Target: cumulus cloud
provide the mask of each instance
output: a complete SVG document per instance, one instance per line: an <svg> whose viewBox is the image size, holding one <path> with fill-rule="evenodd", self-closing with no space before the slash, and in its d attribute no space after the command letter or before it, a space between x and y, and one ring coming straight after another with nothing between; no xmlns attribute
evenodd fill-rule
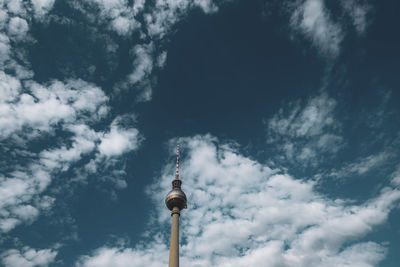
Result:
<svg viewBox="0 0 400 267"><path fill-rule="evenodd" d="M114 120L109 127L97 131L92 128L92 124L101 121L109 113L108 98L100 88L81 80L53 81L46 85L39 84L31 80L22 82L17 78L1 72L0 77L0 87L2 91L0 102L0 139L21 148L21 152L10 154L10 161L24 154L29 155L23 164L16 162L13 170L3 172L0 178L0 230L7 233L21 223L29 223L36 219L41 210L48 209L52 204L51 198L41 195L44 191L59 174L68 170L71 165L79 161L85 156L92 156L95 160L98 154L104 157L113 157L113 164L119 163L121 154L138 149L139 145L139 131L129 125L122 127L120 123L120 118ZM29 142L39 139L46 133L47 137L54 135L55 128L68 136L50 147L43 147L40 152L30 153ZM116 183L118 188L123 188L124 176L120 171ZM92 164L94 168L103 162L94 160ZM44 201L49 204L43 206Z"/></svg>
<svg viewBox="0 0 400 267"><path fill-rule="evenodd" d="M20 250L12 249L6 251L1 254L2 262L5 267L16 267L14 266L22 267L47 266L54 261L57 254L57 251L53 249L44 249L38 250L28 247L24 247Z"/></svg>
<svg viewBox="0 0 400 267"><path fill-rule="evenodd" d="M107 157L118 156L129 151L138 149L139 143L139 132L136 128L125 129L121 127L117 124L120 118L116 118L111 125L110 132L106 133L100 138L99 151L101 154Z"/></svg>
<svg viewBox="0 0 400 267"><path fill-rule="evenodd" d="M385 257L386 249L383 245L368 239L367 235L379 226L385 223L392 208L400 200L400 190L386 186L376 197L356 206L344 200L327 198L316 191L315 182L296 179L276 169L272 169L253 160L240 155L232 145L224 144L209 135L180 139L185 157L182 163L181 176L183 180L183 189L188 197L188 209L181 212L181 264L191 266L322 266L375 266ZM133 248L105 246L79 259L76 266L106 266L111 261L116 262L121 266L128 260L133 260L132 266L166 266L168 259L168 233L165 226L169 224L170 216L159 196L167 192L172 178L173 166L166 166L162 176L149 190L156 204L156 212L155 223L148 226L152 229L163 229L165 236L151 240L145 240ZM360 241L364 237L367 241Z"/></svg>
<svg viewBox="0 0 400 267"><path fill-rule="evenodd" d="M40 19L44 17L52 8L54 4L55 0L31 0L32 5L33 7L34 15L35 17Z"/></svg>
<svg viewBox="0 0 400 267"><path fill-rule="evenodd" d="M17 39L18 40L24 39L28 31L28 23L23 19L19 17L14 17L10 19L8 26L8 31L9 35Z"/></svg>
<svg viewBox="0 0 400 267"><path fill-rule="evenodd" d="M7 1L2 1L1 6L2 4L3 8L7 9L10 14L11 12L11 15L23 16L26 15L26 9L24 3L24 1L20 0L10 1L12 0L5 0Z"/></svg>
<svg viewBox="0 0 400 267"><path fill-rule="evenodd" d="M6 0L1 2L0 6L8 11L11 15L18 16L25 18L29 18L33 15L36 19L42 19L52 8L54 4L55 0L32 0L28 1L18 0Z"/></svg>
<svg viewBox="0 0 400 267"><path fill-rule="evenodd" d="M23 129L23 127L29 127L35 130L46 131L51 131L55 125L61 121L66 123L75 121L80 117L85 118L86 113L90 114L94 118L100 116L104 116L107 111L106 102L108 99L100 88L94 86L81 80L70 80L65 83L58 81L52 82L48 88L32 81L25 84L30 89L30 93L23 93L21 84L16 78L1 72L0 75L0 85L4 93L0 100L0 128L1 126L0 138L4 139L8 137L12 134Z"/></svg>
<svg viewBox="0 0 400 267"><path fill-rule="evenodd" d="M26 78L32 74L27 75L28 71L21 65L21 54L19 49L11 49L10 39L15 42L28 41L32 41L32 40L28 33L30 24L34 18L41 20L51 9L54 3L54 0L34 0L30 1L14 0L6 0L0 2L0 66L3 71L4 67L14 70L17 76ZM27 61L24 58L22 61Z"/></svg>
<svg viewBox="0 0 400 267"><path fill-rule="evenodd" d="M52 9L55 0L33 0L29 1L15 0L7 0L0 3L0 29L7 28L8 33L10 37L14 38L15 40L20 41L24 39L29 29L28 21L31 21L32 18L41 19Z"/></svg>
<svg viewBox="0 0 400 267"><path fill-rule="evenodd" d="M267 131L267 141L271 146L277 142L280 144L275 148L280 152L284 154L278 160L286 160L290 162L295 162L307 165L316 165L322 154L331 155L337 152L343 146L343 138L337 133L340 128L340 124L335 118L334 113L337 102L326 93L321 94L311 98L303 106L299 102L293 103L289 103L287 108L280 109L278 113L266 121Z"/></svg>
<svg viewBox="0 0 400 267"><path fill-rule="evenodd" d="M100 15L99 19L104 22L109 21L110 28L115 31L119 34L123 36L130 34L134 31L140 28L141 24L135 18L139 12L144 8L144 0L134 1L132 6L127 0L114 0L110 1L104 0L88 0L86 1L95 5L99 8L101 17Z"/></svg>

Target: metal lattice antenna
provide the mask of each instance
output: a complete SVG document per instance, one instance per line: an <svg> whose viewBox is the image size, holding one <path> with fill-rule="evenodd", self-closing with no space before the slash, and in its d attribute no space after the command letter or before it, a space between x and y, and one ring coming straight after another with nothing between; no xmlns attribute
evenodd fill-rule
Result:
<svg viewBox="0 0 400 267"><path fill-rule="evenodd" d="M176 170L175 179L179 180L179 144L177 144L177 153L176 158L177 156L176 161Z"/></svg>

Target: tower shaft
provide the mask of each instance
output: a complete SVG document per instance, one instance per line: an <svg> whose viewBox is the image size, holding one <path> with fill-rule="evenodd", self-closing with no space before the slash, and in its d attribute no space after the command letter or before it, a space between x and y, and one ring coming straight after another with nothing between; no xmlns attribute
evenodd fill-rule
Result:
<svg viewBox="0 0 400 267"><path fill-rule="evenodd" d="M169 260L169 267L179 267L179 220L180 212L178 207L174 207L172 211L171 212L172 221L171 230L170 249Z"/></svg>

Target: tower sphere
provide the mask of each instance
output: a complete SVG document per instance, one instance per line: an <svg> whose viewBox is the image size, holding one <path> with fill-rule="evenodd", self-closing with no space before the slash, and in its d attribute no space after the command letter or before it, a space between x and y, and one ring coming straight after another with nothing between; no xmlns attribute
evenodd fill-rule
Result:
<svg viewBox="0 0 400 267"><path fill-rule="evenodd" d="M169 210L171 210L175 207L178 207L180 211L181 210L187 207L187 201L185 193L179 188L173 188L167 195L165 201L166 205Z"/></svg>

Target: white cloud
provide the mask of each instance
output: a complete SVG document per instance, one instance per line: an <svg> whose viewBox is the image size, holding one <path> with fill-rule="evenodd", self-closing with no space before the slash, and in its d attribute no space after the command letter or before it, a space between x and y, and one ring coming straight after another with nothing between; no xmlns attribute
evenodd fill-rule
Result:
<svg viewBox="0 0 400 267"><path fill-rule="evenodd" d="M139 145L139 131L134 128L127 129L121 128L118 124L118 117L111 125L110 132L104 134L100 139L101 143L99 145L99 152L103 155L107 157L118 156L129 151L136 150Z"/></svg>
<svg viewBox="0 0 400 267"><path fill-rule="evenodd" d="M384 164L392 155L392 154L387 151L384 151L377 154L371 155L365 157L361 157L351 163L348 163L338 170L334 169L328 174L333 177L342 178L347 177L353 175L362 175L374 170L378 167Z"/></svg>
<svg viewBox="0 0 400 267"><path fill-rule="evenodd" d="M16 166L17 170L6 176L4 175L0 176L0 190L1 194L0 201L0 230L3 232L8 232L22 222L29 223L36 219L39 213L40 205L35 207L30 204L34 198L40 198L39 194L49 185L51 179L49 171L43 166L36 163L33 163L23 170L21 167Z"/></svg>
<svg viewBox="0 0 400 267"><path fill-rule="evenodd" d="M85 114L90 113L93 119L104 116L107 111L106 104L108 99L100 88L94 86L81 80L70 80L65 83L57 81L52 82L48 88L34 82L30 82L26 83L30 90L30 94L26 93L21 93L21 84L17 79L1 72L0 77L0 87L4 94L0 100L0 138L3 139L8 137L12 134L21 130L25 127L30 127L37 131L52 131L54 126L60 122L68 123L73 122L79 118L85 118ZM8 81L12 81L11 86L7 86Z"/></svg>
<svg viewBox="0 0 400 267"><path fill-rule="evenodd" d="M160 0L156 1L155 5L152 9L151 13L146 13L145 18L147 31L150 36L158 39L162 38L170 32L173 25L177 23L182 17L186 16L191 9L195 8L199 8L207 14L215 12L218 10L217 6L210 0L167 0Z"/></svg>
<svg viewBox="0 0 400 267"><path fill-rule="evenodd" d="M157 66L161 68L163 68L165 65L167 57L167 52L165 51L161 53L157 59Z"/></svg>
<svg viewBox="0 0 400 267"><path fill-rule="evenodd" d="M153 50L153 46L151 45L138 45L133 48L131 53L134 55L134 63L133 61L134 70L128 77L129 80L131 84L134 84L142 80L145 76L150 74L152 70L153 66L153 62L151 54L152 54Z"/></svg>
<svg viewBox="0 0 400 267"><path fill-rule="evenodd" d="M374 241L359 241L380 225L385 223L392 208L400 200L400 190L388 187L382 189L378 196L358 205L338 199L330 199L315 191L315 182L296 179L241 155L229 144L220 144L218 140L210 136L197 136L181 139L183 159L181 173L183 188L188 197L188 209L181 212L181 264L187 266L355 266L374 266L384 258L386 251L385 247ZM163 237L152 240L143 240L143 245L137 244L135 248L113 247L107 246L97 249L90 255L82 256L76 266L106 266L110 262L117 262L121 267L127 260L132 260L132 266L166 266L168 259L168 226L171 218L161 198L169 190L173 172L172 164L164 169L162 177L149 189L149 193L156 203L155 225L150 223L149 228L165 231Z"/></svg>
<svg viewBox="0 0 400 267"><path fill-rule="evenodd" d="M52 8L54 4L55 0L31 0L33 6L34 12L34 14L36 18L43 18Z"/></svg>
<svg viewBox="0 0 400 267"><path fill-rule="evenodd" d="M333 112L336 105L336 101L328 96L325 92L318 96L311 98L302 110L298 104L294 106L286 118L282 109L280 109L278 114L268 121L269 126L273 131L283 135L287 135L291 137L300 137L321 135L325 127L334 126L335 122Z"/></svg>
<svg viewBox="0 0 400 267"><path fill-rule="evenodd" d="M291 26L302 33L324 54L335 56L339 53L340 47L343 37L343 33L340 25L332 21L330 13L326 8L324 4L324 0L307 0L302 2L294 9L291 19Z"/></svg>
<svg viewBox="0 0 400 267"><path fill-rule="evenodd" d="M58 252L52 249L45 249L37 250L29 247L25 247L20 250L12 249L6 251L1 254L2 261L5 267L16 267L14 266L22 267L47 266L54 261L54 260Z"/></svg>
<svg viewBox="0 0 400 267"><path fill-rule="evenodd" d="M6 10L0 9L0 29L3 29L5 26L8 19L8 14Z"/></svg>
<svg viewBox="0 0 400 267"><path fill-rule="evenodd" d="M25 16L26 14L26 10L24 4L25 3L21 0L7 0L2 3L1 4L5 6L8 11L9 12L13 15L21 16Z"/></svg>
<svg viewBox="0 0 400 267"><path fill-rule="evenodd" d="M14 17L10 19L8 26L8 31L9 35L13 37L18 40L20 40L24 39L29 29L28 24L25 19L23 19L19 17Z"/></svg>
<svg viewBox="0 0 400 267"><path fill-rule="evenodd" d="M14 218L6 218L0 221L0 230L3 232L7 232L13 229L16 225L20 223L20 221L18 219Z"/></svg>
<svg viewBox="0 0 400 267"><path fill-rule="evenodd" d="M10 55L10 40L8 36L2 33L0 33L0 66L3 66L5 62L9 59Z"/></svg>
<svg viewBox="0 0 400 267"><path fill-rule="evenodd" d="M83 267L106 267L110 266L121 267L131 266L133 267L138 266L159 267L164 266L167 264L164 259L164 264L160 263L162 258L168 258L168 253L167 248L163 243L158 243L150 250L146 250L140 251L127 248L126 249L122 248L105 247L97 250L90 256L82 256L76 265Z"/></svg>
<svg viewBox="0 0 400 267"><path fill-rule="evenodd" d="M15 0L0 1L0 66L3 67L14 70L19 77L24 76L26 78L27 70L14 60L17 58L21 62L21 53L15 49L11 49L10 39L16 41L33 40L29 38L28 39L29 25L33 17L42 19L53 6L54 0L33 0L29 1ZM29 76L33 76L30 73Z"/></svg>
<svg viewBox="0 0 400 267"><path fill-rule="evenodd" d="M303 35L317 48L320 53L329 57L336 57L340 52L342 43L344 38L348 33L347 21L342 18L338 15L332 15L332 14L325 4L325 0L301 0L292 4L290 24L291 28ZM342 0L340 3L340 9L335 11L338 14L346 14L350 19L357 32L361 34L365 32L368 25L367 16L372 7L364 2L354 0ZM336 21L332 19L336 17Z"/></svg>
<svg viewBox="0 0 400 267"><path fill-rule="evenodd" d="M136 23L132 23L131 19L126 17L118 17L112 21L112 27L121 35L126 35L131 32L133 31L131 30L138 28L140 24Z"/></svg>
<svg viewBox="0 0 400 267"><path fill-rule="evenodd" d="M393 185L398 186L399 188L400 184L400 163L398 166L397 164L397 168L396 170L392 175L392 181Z"/></svg>
<svg viewBox="0 0 400 267"><path fill-rule="evenodd" d="M342 0L341 3L345 11L350 17L353 23L356 30L359 34L361 34L365 33L368 23L367 16L371 9L371 6L367 4L360 1L354 0Z"/></svg>
<svg viewBox="0 0 400 267"><path fill-rule="evenodd" d="M321 157L321 153L334 154L343 146L343 138L336 132L340 128L340 124L335 118L334 114L336 105L336 101L325 93L321 93L320 95L310 98L304 106L299 103L289 103L285 109L280 109L279 112L267 121L267 140L269 144L274 144L278 142L277 150L282 153L289 162L300 162L306 165L310 164L315 166L318 162L318 158Z"/></svg>
<svg viewBox="0 0 400 267"><path fill-rule="evenodd" d="M12 76L8 75L3 72L0 72L0 93L1 91L0 98L0 102L2 103L8 101L6 102L12 101L18 96L21 86L21 84L19 80Z"/></svg>
<svg viewBox="0 0 400 267"><path fill-rule="evenodd" d="M137 45L130 51L134 58L133 63L133 71L127 76L126 80L121 87L128 87L136 85L137 90L139 90L139 95L138 97L139 101L147 101L151 100L152 94L152 87L150 79L154 65L153 58L154 48L152 43L146 45Z"/></svg>
<svg viewBox="0 0 400 267"><path fill-rule="evenodd" d="M77 161L81 159L82 155L86 154L93 151L96 147L95 143L98 139L98 135L95 131L91 129L86 125L82 124L78 125L73 125L67 128L75 135L71 139L73 143L69 146L63 145L52 149L44 150L39 154L40 162L50 170L54 170L59 169L65 171L69 168L70 164Z"/></svg>
<svg viewBox="0 0 400 267"><path fill-rule="evenodd" d="M110 21L109 25L111 29L115 31L122 36L126 36L136 30L140 28L141 23L134 18L144 7L144 1L134 1L133 6L129 4L127 0L87 0L87 2L95 4L100 10L100 15L98 19L103 22Z"/></svg>
<svg viewBox="0 0 400 267"><path fill-rule="evenodd" d="M38 209L30 205L22 205L14 207L12 213L16 215L18 217L25 221L28 221L37 217L39 213Z"/></svg>

